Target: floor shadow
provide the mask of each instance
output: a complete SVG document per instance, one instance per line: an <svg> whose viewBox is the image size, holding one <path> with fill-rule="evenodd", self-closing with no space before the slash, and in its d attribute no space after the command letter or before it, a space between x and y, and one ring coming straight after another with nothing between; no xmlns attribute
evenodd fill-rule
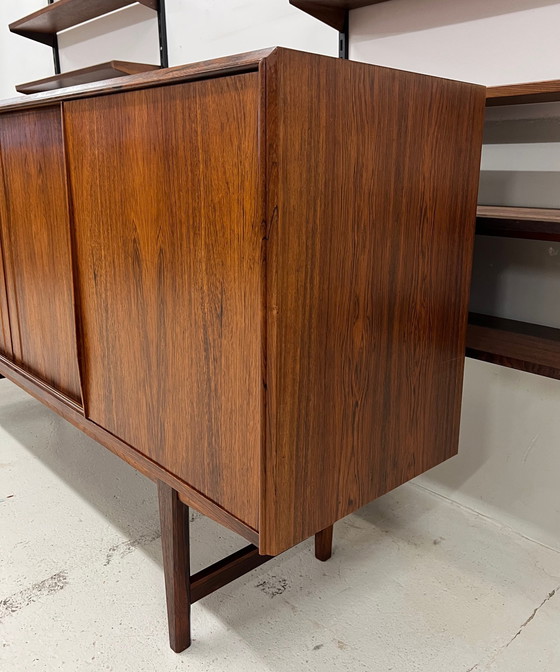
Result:
<svg viewBox="0 0 560 672"><path fill-rule="evenodd" d="M0 380L0 426L31 454L118 529L129 542L161 565L159 544L148 543L150 539L156 539L159 531L159 516L156 487L153 482L7 380ZM246 545L245 540L191 509L191 560L194 571Z"/></svg>

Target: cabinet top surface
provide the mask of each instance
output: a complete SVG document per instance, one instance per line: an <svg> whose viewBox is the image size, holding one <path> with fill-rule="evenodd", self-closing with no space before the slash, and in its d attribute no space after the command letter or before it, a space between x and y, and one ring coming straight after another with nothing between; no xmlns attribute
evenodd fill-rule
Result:
<svg viewBox="0 0 560 672"><path fill-rule="evenodd" d="M0 101L0 112L35 107L64 100L104 94L175 83L197 79L239 73L256 70L263 61L278 49L274 47L266 49L205 61L163 69L86 84L69 87L63 89L24 96L20 96Z"/></svg>
<svg viewBox="0 0 560 672"><path fill-rule="evenodd" d="M257 71L262 63L274 55L280 56L295 51L281 47L270 48L221 58L130 75L87 84L83 84L24 96L20 96L0 101L0 113L44 106L62 101L160 86L202 79ZM392 68L315 54L308 54L318 61L329 61L332 68L367 68L383 70L396 70ZM446 79L418 73L408 73L419 79L434 80ZM463 84L467 86L477 86L470 84Z"/></svg>

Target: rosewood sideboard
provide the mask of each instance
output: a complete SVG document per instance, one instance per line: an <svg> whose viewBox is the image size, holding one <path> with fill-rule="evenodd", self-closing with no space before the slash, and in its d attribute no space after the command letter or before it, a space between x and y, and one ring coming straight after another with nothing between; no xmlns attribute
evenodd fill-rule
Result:
<svg viewBox="0 0 560 672"><path fill-rule="evenodd" d="M457 453L467 314L485 95L483 87L283 49L274 49L15 99L0 103L0 372L158 484L171 647L178 652L190 645L190 604L270 558L316 534L316 557L330 557L333 522ZM188 507L193 507L249 540L251 546L197 574L189 575Z"/></svg>

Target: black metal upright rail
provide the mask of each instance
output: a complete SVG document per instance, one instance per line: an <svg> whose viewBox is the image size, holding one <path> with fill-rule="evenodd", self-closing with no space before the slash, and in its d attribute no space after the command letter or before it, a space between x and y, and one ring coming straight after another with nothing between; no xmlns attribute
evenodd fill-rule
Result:
<svg viewBox="0 0 560 672"><path fill-rule="evenodd" d="M53 46L52 46L54 66L55 73L56 75L61 74L60 58L59 51L58 40L58 36L55 34L53 37ZM53 4L55 0L48 0L48 4Z"/></svg>
<svg viewBox="0 0 560 672"><path fill-rule="evenodd" d="M159 0L158 7L158 25L160 49L160 63L162 68L166 68L169 67L168 45L165 0Z"/></svg>
<svg viewBox="0 0 560 672"><path fill-rule="evenodd" d="M339 32L339 58L349 60L349 17L350 13L349 10L345 10L344 25L342 31Z"/></svg>

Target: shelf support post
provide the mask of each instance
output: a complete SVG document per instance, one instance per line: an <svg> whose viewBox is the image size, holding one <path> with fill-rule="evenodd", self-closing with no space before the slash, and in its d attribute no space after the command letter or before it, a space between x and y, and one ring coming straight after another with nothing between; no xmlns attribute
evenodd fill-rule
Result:
<svg viewBox="0 0 560 672"><path fill-rule="evenodd" d="M166 22L166 13L165 0L159 0L157 16L158 16L159 46L160 44L160 63L162 68L166 68L169 67L168 45Z"/></svg>
<svg viewBox="0 0 560 672"><path fill-rule="evenodd" d="M53 53L54 69L55 75L61 74L61 70L59 50L58 40L58 36L55 34L53 37L53 45L52 47ZM53 4L55 0L48 0L48 5Z"/></svg>
<svg viewBox="0 0 560 672"><path fill-rule="evenodd" d="M349 60L349 16L350 12L347 8L344 12L344 23L342 31L339 32L339 58Z"/></svg>

